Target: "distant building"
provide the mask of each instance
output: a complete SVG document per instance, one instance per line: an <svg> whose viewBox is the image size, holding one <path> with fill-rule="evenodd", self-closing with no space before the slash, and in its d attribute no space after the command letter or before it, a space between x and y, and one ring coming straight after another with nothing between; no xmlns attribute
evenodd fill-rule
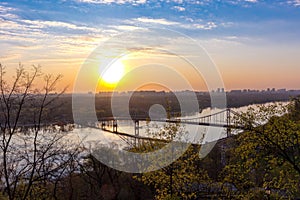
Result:
<svg viewBox="0 0 300 200"><path fill-rule="evenodd" d="M224 93L225 91L225 89L223 88L217 88L216 92L219 93Z"/></svg>
<svg viewBox="0 0 300 200"><path fill-rule="evenodd" d="M286 89L285 88L281 89L279 89L276 91L282 93L286 92Z"/></svg>
<svg viewBox="0 0 300 200"><path fill-rule="evenodd" d="M234 93L241 93L243 91L241 90L232 90L229 92Z"/></svg>

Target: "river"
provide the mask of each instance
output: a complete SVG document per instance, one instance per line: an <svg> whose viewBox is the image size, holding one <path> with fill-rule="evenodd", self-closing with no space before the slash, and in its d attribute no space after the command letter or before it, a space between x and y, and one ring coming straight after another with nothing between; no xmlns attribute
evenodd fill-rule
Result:
<svg viewBox="0 0 300 200"><path fill-rule="evenodd" d="M66 137L69 140L82 143L87 148L98 146L112 146L120 148L128 147L128 138L127 140L115 134L103 131L101 129L87 128L75 128L74 130L70 131ZM185 142L196 143L201 144L213 141L226 137L227 133L225 129L223 128L209 126L209 127L198 126L198 125L181 124L180 130L181 130L181 138L175 138L175 140L180 140ZM154 136L148 133L157 133L161 131L166 124L161 122L151 122L147 124L146 122L140 122L139 136L152 137ZM130 121L118 121L118 132L122 132L134 135L134 122ZM213 114L221 111L225 109L209 108L205 108L201 113L197 113L187 116L181 118L186 119L195 118L212 114ZM243 112L247 110L250 106L257 110L260 104L255 104L251 105L237 108L232 108L233 111L239 112ZM235 130L232 134L236 134L241 130ZM131 139L132 142L135 139ZM267 103L266 105L271 103Z"/></svg>

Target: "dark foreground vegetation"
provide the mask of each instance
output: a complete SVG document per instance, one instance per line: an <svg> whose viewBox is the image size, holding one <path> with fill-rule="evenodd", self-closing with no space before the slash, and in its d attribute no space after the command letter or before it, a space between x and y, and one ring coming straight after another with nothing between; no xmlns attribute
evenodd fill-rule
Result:
<svg viewBox="0 0 300 200"><path fill-rule="evenodd" d="M44 122L61 120L71 121L70 100L66 101L61 99L72 98L67 95L63 96L59 93L54 94L56 84L61 77L41 74L39 67L33 67L32 71L28 71L20 66L12 83L6 83L5 68L0 65L0 99L1 103L0 122L0 146L1 150L0 161L0 199L44 200L57 199L101 199L105 200L124 199L295 199L300 197L300 98L293 98L289 105L272 104L268 106L261 106L258 110L250 109L233 120L238 125L244 126L247 131L219 141L206 158L200 159L198 151L206 145L190 145L186 152L178 159L171 164L158 170L141 174L134 174L117 171L101 163L82 146L67 138L64 131L67 126L62 123L58 126L43 126ZM128 149L139 154L154 151L166 145L164 142L155 142L142 142ZM148 133L157 136L172 140L182 128L179 124L168 124L158 133ZM100 116L107 115L104 105L109 101L109 97L104 101L96 102L101 105L97 110ZM35 88L35 81L41 78L44 82L44 86L40 91ZM161 101L156 98L150 99L149 104L153 101ZM109 147L99 147L102 152ZM143 110L148 106L141 103ZM26 122L29 126L19 126ZM135 98L145 98L139 95ZM173 150L169 153L173 157ZM169 101L174 102L170 96ZM173 104L167 104L172 108ZM281 99L272 99L277 101Z"/></svg>

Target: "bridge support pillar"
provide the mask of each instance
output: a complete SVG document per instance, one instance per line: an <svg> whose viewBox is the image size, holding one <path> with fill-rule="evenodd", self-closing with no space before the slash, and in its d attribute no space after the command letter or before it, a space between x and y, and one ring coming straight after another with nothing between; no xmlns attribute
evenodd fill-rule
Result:
<svg viewBox="0 0 300 200"><path fill-rule="evenodd" d="M230 127L231 123L231 119L230 112L231 114L230 109L229 107L226 112L226 116L227 114L226 118L227 128L226 129L227 133L227 137L230 137L231 135L231 128Z"/></svg>
<svg viewBox="0 0 300 200"><path fill-rule="evenodd" d="M118 125L117 124L117 120L113 120L113 132L117 133L117 129Z"/></svg>
<svg viewBox="0 0 300 200"><path fill-rule="evenodd" d="M139 135L139 120L135 120L135 127L134 125L135 130L135 134L136 138L135 136L135 141L134 142L136 147L139 143L139 139L137 138Z"/></svg>
<svg viewBox="0 0 300 200"><path fill-rule="evenodd" d="M104 130L106 129L106 125L105 121L101 121L101 129Z"/></svg>

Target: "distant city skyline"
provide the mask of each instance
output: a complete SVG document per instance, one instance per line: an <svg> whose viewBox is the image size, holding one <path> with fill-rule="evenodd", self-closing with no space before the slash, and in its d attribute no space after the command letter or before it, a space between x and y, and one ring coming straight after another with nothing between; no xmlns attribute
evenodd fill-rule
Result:
<svg viewBox="0 0 300 200"><path fill-rule="evenodd" d="M217 88L217 89L210 91L204 90L200 91L184 90L173 91L161 90L150 90L152 89L146 90L127 91L99 91L95 93L104 94L109 94L116 93L123 94L135 92L146 93L166 93L171 92L178 93L199 92L210 93L208 92L217 93L221 93L225 92L228 93L232 92L237 93L243 93L243 92L247 93L251 92L255 93L266 92L287 93L291 92L295 92L300 93L300 89L295 89L277 88L267 88L259 90L260 89L241 89L225 90L225 88ZM88 91L88 93L93 93L95 92Z"/></svg>
<svg viewBox="0 0 300 200"><path fill-rule="evenodd" d="M12 76L19 62L28 67L32 65L42 65L44 73L62 74L64 77L58 88L69 86L67 93L72 92L78 71L88 57L101 43L120 34L135 30L155 28L172 30L180 33L192 39L198 44L203 47L217 67L224 83L224 91L252 88L258 90L273 88L300 89L300 36L300 0L279 0L275 1L267 0L247 0L229 1L204 0L200 1L188 0L76 0L33 1L2 0L0 6L0 63L7 66L8 76ZM158 55L151 48L139 49L132 48L127 51L129 56L119 61L110 71L116 72L117 69L120 77L106 73L101 77L106 83L104 88L98 87L94 92L113 89L114 85L131 66L145 64L147 59L157 63L163 63L160 56L168 57L163 54ZM171 60L169 55L168 65L179 69L180 73L185 73L190 80L193 88L198 91L207 90L204 79L199 80L193 71L188 69L183 62ZM176 46L180 38L168 38L167 34L165 42L157 45L161 48L167 49ZM177 83L175 75L170 78L174 80L173 90L182 90L186 88ZM162 74L144 72L141 76L157 76ZM99 71L91 71L89 77L100 76ZM139 78L128 75L128 80L135 82ZM143 42L145 38L151 39L152 35L146 35L137 42ZM84 88L83 92L94 90ZM118 68L124 64L124 69ZM141 61L137 62L137 55ZM151 85L145 87L151 89Z"/></svg>

